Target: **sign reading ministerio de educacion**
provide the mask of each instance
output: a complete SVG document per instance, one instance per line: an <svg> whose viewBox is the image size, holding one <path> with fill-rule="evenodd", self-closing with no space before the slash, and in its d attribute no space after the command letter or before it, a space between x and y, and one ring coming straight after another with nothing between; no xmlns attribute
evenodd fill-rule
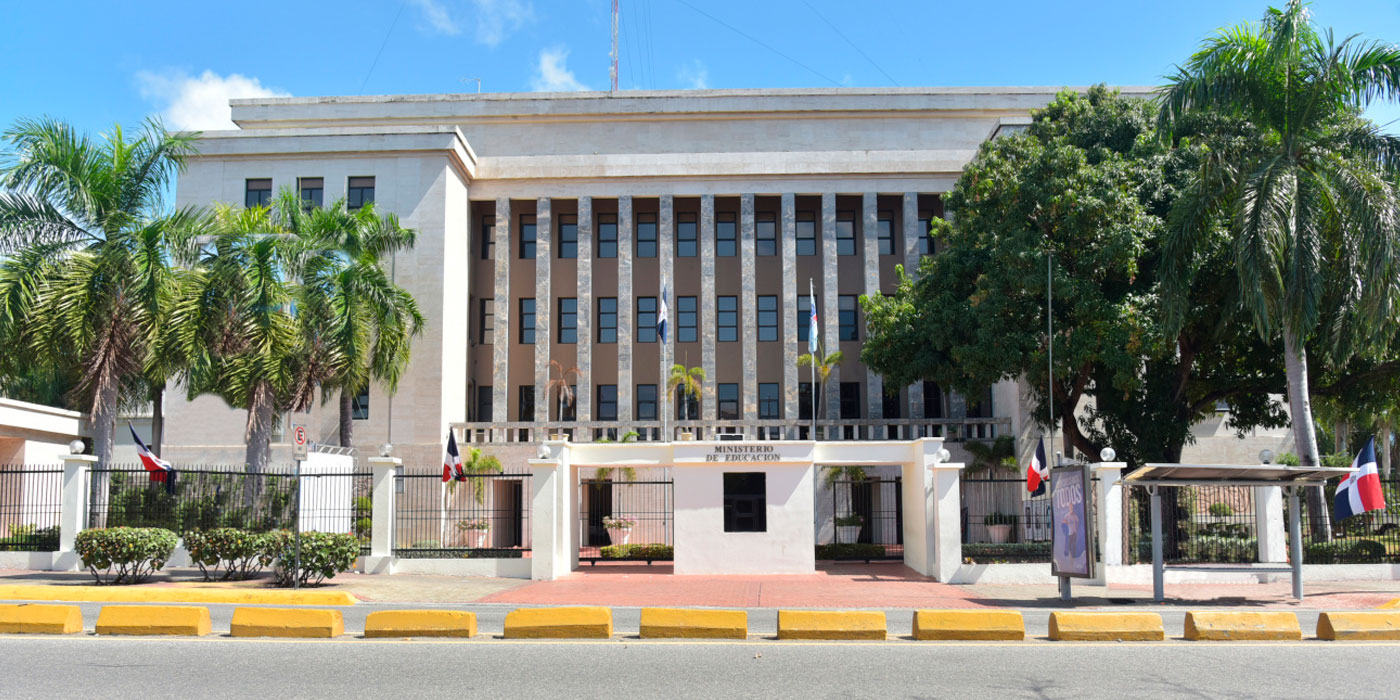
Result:
<svg viewBox="0 0 1400 700"><path fill-rule="evenodd" d="M692 445L674 444L674 462L678 464L751 464L774 463L809 463L813 457L812 445L769 443L771 442L724 442L722 443L699 443Z"/></svg>

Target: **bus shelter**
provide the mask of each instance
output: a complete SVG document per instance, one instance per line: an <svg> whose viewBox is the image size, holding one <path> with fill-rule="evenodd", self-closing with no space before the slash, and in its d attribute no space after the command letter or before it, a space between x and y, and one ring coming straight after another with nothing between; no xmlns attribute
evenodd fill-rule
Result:
<svg viewBox="0 0 1400 700"><path fill-rule="evenodd" d="M1145 486L1149 491L1153 564L1153 585L1154 601L1164 601L1164 578L1165 572L1162 524L1161 489L1165 487L1214 486L1282 487L1289 498L1289 567L1196 565L1173 565L1172 570L1238 571L1252 573L1291 573L1293 598L1303 599L1302 559L1302 521L1299 495L1302 487L1313 486L1321 487L1327 479L1346 475L1352 470L1348 467L1296 466L1267 464L1253 465L1229 465L1148 463L1123 479L1124 484Z"/></svg>

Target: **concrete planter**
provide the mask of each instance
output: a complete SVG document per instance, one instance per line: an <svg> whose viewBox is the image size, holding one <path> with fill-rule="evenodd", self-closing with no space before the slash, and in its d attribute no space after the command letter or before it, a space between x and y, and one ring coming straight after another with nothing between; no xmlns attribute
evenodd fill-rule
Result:
<svg viewBox="0 0 1400 700"><path fill-rule="evenodd" d="M468 530L464 532L468 548L480 548L484 546L489 532L488 530Z"/></svg>
<svg viewBox="0 0 1400 700"><path fill-rule="evenodd" d="M856 526L836 526L838 544L844 544L855 543L863 526L858 525Z"/></svg>
<svg viewBox="0 0 1400 700"><path fill-rule="evenodd" d="M1003 544L1009 542L1012 525L1008 524L999 524L997 525L987 525L986 528L992 543L997 544Z"/></svg>
<svg viewBox="0 0 1400 700"><path fill-rule="evenodd" d="M613 545L620 545L627 544L630 538L631 530L623 528L607 528L607 532Z"/></svg>

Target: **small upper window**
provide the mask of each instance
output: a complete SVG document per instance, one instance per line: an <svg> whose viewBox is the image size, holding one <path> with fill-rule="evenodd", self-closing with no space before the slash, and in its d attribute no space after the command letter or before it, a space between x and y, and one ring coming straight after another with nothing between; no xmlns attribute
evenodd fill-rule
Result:
<svg viewBox="0 0 1400 700"><path fill-rule="evenodd" d="M930 234L931 224L931 213L927 211L921 211L918 216L917 224L918 228L920 255L928 255L934 252L934 245Z"/></svg>
<svg viewBox="0 0 1400 700"><path fill-rule="evenodd" d="M796 231L796 255L816 255L817 250L816 239L816 227L815 214L809 211L797 213L795 225Z"/></svg>
<svg viewBox="0 0 1400 700"><path fill-rule="evenodd" d="M722 383L717 385L716 389L718 420L739 420L739 385L735 383Z"/></svg>
<svg viewBox="0 0 1400 700"><path fill-rule="evenodd" d="M598 343L617 343L617 331L618 313L616 297L599 297L598 302Z"/></svg>
<svg viewBox="0 0 1400 700"><path fill-rule="evenodd" d="M637 215L636 248L636 257L649 258L657 257L657 223L655 214L644 213Z"/></svg>
<svg viewBox="0 0 1400 700"><path fill-rule="evenodd" d="M536 242L537 236L536 219L534 215L521 215L520 220L520 257L523 259L530 259L532 260L536 258Z"/></svg>
<svg viewBox="0 0 1400 700"><path fill-rule="evenodd" d="M559 241L558 258L567 259L577 258L578 250L578 235L577 218L573 215L559 215Z"/></svg>
<svg viewBox="0 0 1400 700"><path fill-rule="evenodd" d="M637 297L637 311L636 342L643 343L653 343L658 341L658 297L648 296Z"/></svg>
<svg viewBox="0 0 1400 700"><path fill-rule="evenodd" d="M306 177L304 178L299 178L298 183L301 200L306 208L319 208L323 205L324 179L319 177Z"/></svg>
<svg viewBox="0 0 1400 700"><path fill-rule="evenodd" d="M481 222L481 242L480 251L481 259L486 260L492 259L494 254L494 236L495 216L483 216Z"/></svg>
<svg viewBox="0 0 1400 700"><path fill-rule="evenodd" d="M756 256L777 256L777 228L775 215L771 212L759 212L755 223L756 249Z"/></svg>
<svg viewBox="0 0 1400 700"><path fill-rule="evenodd" d="M479 316L478 337L480 344L485 345L493 344L494 340L494 298L486 298L480 300L479 309Z"/></svg>
<svg viewBox="0 0 1400 700"><path fill-rule="evenodd" d="M598 258L616 258L618 254L618 229L617 216L613 214L600 214L598 228Z"/></svg>
<svg viewBox="0 0 1400 700"><path fill-rule="evenodd" d="M375 177L349 177L347 188L347 207L352 210L358 209L367 204L375 202Z"/></svg>
<svg viewBox="0 0 1400 700"><path fill-rule="evenodd" d="M846 341L852 341L859 340L859 332L857 322L857 295L839 295L838 300L838 320L839 340Z"/></svg>
<svg viewBox="0 0 1400 700"><path fill-rule="evenodd" d="M887 211L881 211L878 213L877 226L877 232L879 252L880 255L890 255L894 254L893 228L893 220L891 212Z"/></svg>
<svg viewBox="0 0 1400 700"><path fill-rule="evenodd" d="M757 314L758 318L757 341L778 341L778 297L774 295L758 295L757 300Z"/></svg>
<svg viewBox="0 0 1400 700"><path fill-rule="evenodd" d="M758 418L762 420L779 419L780 415L779 383L759 383L758 388Z"/></svg>
<svg viewBox="0 0 1400 700"><path fill-rule="evenodd" d="M734 213L722 213L717 216L716 227L715 255L719 257L731 257L736 255L737 250L737 235Z"/></svg>
<svg viewBox="0 0 1400 700"><path fill-rule="evenodd" d="M696 342L698 338L698 327L697 296L679 296L677 300L677 342Z"/></svg>
<svg viewBox="0 0 1400 700"><path fill-rule="evenodd" d="M369 417L369 388L365 387L357 393L352 402L352 420L367 420Z"/></svg>
<svg viewBox="0 0 1400 700"><path fill-rule="evenodd" d="M851 256L856 254L855 233L855 216L853 211L842 211L837 214L835 234L836 232L837 254L841 256Z"/></svg>
<svg viewBox="0 0 1400 700"><path fill-rule="evenodd" d="M716 300L717 339L722 342L734 342L738 340L738 304L736 296L718 296Z"/></svg>
<svg viewBox="0 0 1400 700"><path fill-rule="evenodd" d="M698 253L697 230L694 213L677 215L676 234L676 257L696 257Z"/></svg>
<svg viewBox="0 0 1400 700"><path fill-rule="evenodd" d="M559 317L558 342L562 344L577 343L577 298L559 298L558 305Z"/></svg>
<svg viewBox="0 0 1400 700"><path fill-rule="evenodd" d="M272 197L272 181L269 177L261 179L248 179L245 183L245 207L270 206Z"/></svg>

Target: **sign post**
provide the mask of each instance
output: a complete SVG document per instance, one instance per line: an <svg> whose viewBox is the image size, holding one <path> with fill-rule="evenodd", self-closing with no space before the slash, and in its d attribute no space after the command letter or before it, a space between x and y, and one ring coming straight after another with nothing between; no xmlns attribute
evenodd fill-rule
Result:
<svg viewBox="0 0 1400 700"><path fill-rule="evenodd" d="M294 523L294 565L293 576L294 588L299 588L300 574L301 530L301 466L303 461L307 459L308 448L307 431L305 424L294 423L292 428L293 440L294 478L296 486L296 515Z"/></svg>
<svg viewBox="0 0 1400 700"><path fill-rule="evenodd" d="M1061 600L1070 599L1070 578L1092 578L1094 565L1093 520L1089 511L1091 476L1088 463L1066 466L1058 466L1051 470L1052 560L1052 574L1059 577Z"/></svg>

